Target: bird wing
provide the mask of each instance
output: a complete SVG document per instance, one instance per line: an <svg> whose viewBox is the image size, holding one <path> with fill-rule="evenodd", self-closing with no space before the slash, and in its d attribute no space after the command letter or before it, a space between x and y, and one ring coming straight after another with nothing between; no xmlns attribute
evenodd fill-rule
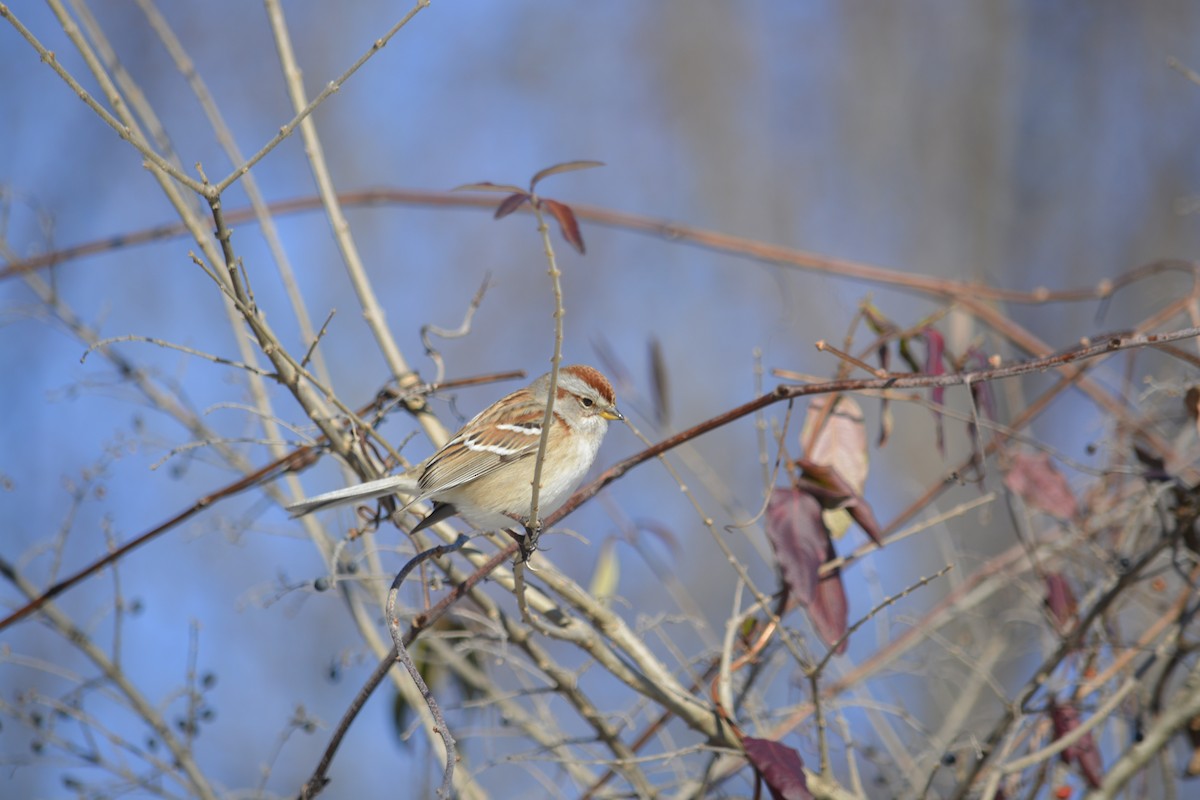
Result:
<svg viewBox="0 0 1200 800"><path fill-rule="evenodd" d="M419 479L424 499L483 477L504 465L534 455L537 450L541 434L544 406L531 403L517 409L507 409L503 423L489 409L468 424L428 461Z"/></svg>

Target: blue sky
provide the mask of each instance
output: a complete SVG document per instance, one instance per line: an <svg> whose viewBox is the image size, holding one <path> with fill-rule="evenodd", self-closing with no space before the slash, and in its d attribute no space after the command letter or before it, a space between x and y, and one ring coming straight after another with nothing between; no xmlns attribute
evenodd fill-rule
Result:
<svg viewBox="0 0 1200 800"><path fill-rule="evenodd" d="M1022 289L1088 286L1159 257L1191 258L1197 247L1196 216L1180 212L1200 184L1194 133L1200 120L1200 88L1166 65L1170 57L1200 68L1200 11L1187 4L914 3L879 6L833 3L433 3L314 115L338 189L447 189L473 180L524 183L534 171L563 160L600 159L606 167L547 180L544 193L910 272ZM200 623L200 662L218 673L213 729L197 743L201 758L228 787L251 785L296 704L331 722L362 679L362 647L335 596L294 593L272 605L260 601L280 577L310 581L323 569L318 555L280 510L250 495L217 508L125 560L119 582L146 610L124 627L128 666L159 700L183 681L190 619ZM670 368L677 427L712 416L752 396L754 348L767 366L830 375L837 366L811 347L818 338L839 341L865 295L905 326L937 308L925 297L822 275L783 270L629 232L585 225L586 257L563 247L567 360L593 362L601 340L631 369L630 406L648 408L647 342L660 340ZM104 529L120 542L161 521L235 475L202 450L153 467L190 435L142 401L44 312L28 285L11 278L0 284L0 414L0 472L13 486L0 496L3 554L45 581L50 559L36 549L66 523L70 484L103 461L97 486L74 515L61 557L67 571L104 552ZM543 372L550 356L551 305L542 252L531 221L468 211L389 206L350 210L350 224L402 350L424 374L420 325L456 326L486 272L494 279L469 338L443 343L450 378L509 369ZM172 211L135 153L74 96L7 24L0 29L0 187L8 199L4 244L16 258L172 221ZM237 350L214 286L187 258L195 244L178 238L63 263L49 275L64 301L105 336L148 335L234 358ZM255 151L291 116L266 18L260 5L225 1L164 8L245 152ZM338 392L352 406L366 401L388 376L363 324L324 217L309 213L279 218L280 231L316 321L338 310L323 348ZM182 161L222 175L230 169L187 86L135 5L103 2L92 9L165 125ZM396 19L395 4L302 2L285 8L310 95L338 74ZM720 624L734 590L715 547L665 473L648 465L608 493L630 518L661 520L684 545L676 566L685 582L720 574L720 590L703 593L703 611ZM229 369L140 343L121 350L188 399L224 437L258 436L240 376ZM874 457L869 494L883 520L900 510L940 469L928 411L905 410L895 443ZM1090 333L1129 326L1184 288L1168 276L1121 294L1097 321L1095 304L1004 309L1057 348ZM753 426L748 421L696 442L697 451L745 508L757 508L762 491ZM290 347L304 350L261 236L248 224L234 233L261 305ZM1102 417L1080 396L1068 396L1033 431L1077 459L1104 434ZM293 137L254 170L269 201L314 193L300 139ZM591 543L562 538L551 557L586 583L600 541L616 532L616 521L596 502L569 520ZM927 547L914 543L894 553L900 568L870 566L878 586L851 595L852 616L870 608L872 592L901 589L926 567ZM96 87L45 7L13 7L22 20L90 90ZM667 610L648 569L620 546L628 617ZM382 696L351 735L352 759L396 758ZM101 577L63 598L62 606L106 634L114 583ZM323 732L284 748L268 789L287 794L325 740ZM32 621L2 635L12 648L75 664L60 640ZM23 796L63 796L61 767L35 764L11 772ZM339 763L339 796L377 796L379 778ZM56 685L39 672L0 662L0 689ZM25 759L29 733L6 723L0 735L4 764ZM511 386L459 391L454 409L468 417ZM629 431L613 430L599 459L607 465L640 447ZM979 337L986 349L1016 354L986 330L967 327L950 346ZM483 773L518 788L530 780L520 766ZM296 425L304 418L280 391L276 411ZM322 679L332 660L350 661L340 684ZM305 484L313 493L338 483L332 468ZM1032 396L1008 387L1003 400L1014 411ZM267 460L261 446L238 445L254 464ZM410 430L399 418L385 430L398 443ZM498 756L490 744L476 744L476 763ZM753 573L770 585L771 567L757 560ZM226 203L241 208L245 195L234 188Z"/></svg>

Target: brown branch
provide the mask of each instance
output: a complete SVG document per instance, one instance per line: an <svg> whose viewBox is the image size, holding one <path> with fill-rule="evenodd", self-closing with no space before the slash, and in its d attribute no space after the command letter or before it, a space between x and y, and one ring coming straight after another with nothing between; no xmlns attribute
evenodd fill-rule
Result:
<svg viewBox="0 0 1200 800"><path fill-rule="evenodd" d="M809 395L860 391L940 387L973 384L1045 371L1129 349L1160 345L1200 336L1200 327L1190 327L1167 333L1116 337L1043 358L1033 359L995 368L937 375L906 374L880 379L839 380L801 385L779 385L773 391L683 431L615 464L590 483L579 490L556 512L545 521L546 525L553 524L634 467L699 436L721 427L775 403Z"/></svg>
<svg viewBox="0 0 1200 800"><path fill-rule="evenodd" d="M391 652L382 659L364 683L341 718L314 773L302 788L299 797L304 800L315 796L325 785L324 775L350 727L367 701L386 677L389 670L396 664L399 653L397 646L393 645ZM403 639L404 646L410 646L423 631L431 627L447 613L451 606L467 594L501 564L516 553L518 545L514 542L494 555L465 580L459 583L430 610L415 617Z"/></svg>
<svg viewBox="0 0 1200 800"><path fill-rule="evenodd" d="M192 505L164 522L129 541L70 576L57 582L0 621L0 631L40 608L53 598L71 588L142 545L181 524L216 502L233 496L288 472L302 469L316 462L316 452L314 446L305 446L201 498ZM12 568L4 561L0 568L7 576Z"/></svg>
<svg viewBox="0 0 1200 800"><path fill-rule="evenodd" d="M764 244L744 237L732 236L675 222L593 206L572 203L571 208L579 219L608 227L622 229L766 262L796 266L840 277L898 287L950 299L969 297L982 301L1033 304L1102 300L1131 284L1168 272L1197 275L1197 263L1181 259L1161 259L1132 269L1112 280L1101 280L1095 287L1052 291L1042 288L1024 292L997 288L979 284L918 275L844 259L833 258L793 248ZM10 263L0 271L0 280L120 247L151 242L190 234L183 224L173 223L97 240ZM502 202L490 196L438 191L399 189L372 189L338 194L343 206L366 207L394 205L493 210ZM318 211L323 207L319 197L311 196L272 203L266 207L273 216ZM252 222L257 218L252 208L228 209L225 220L231 225ZM529 214L533 212L527 205L516 212Z"/></svg>

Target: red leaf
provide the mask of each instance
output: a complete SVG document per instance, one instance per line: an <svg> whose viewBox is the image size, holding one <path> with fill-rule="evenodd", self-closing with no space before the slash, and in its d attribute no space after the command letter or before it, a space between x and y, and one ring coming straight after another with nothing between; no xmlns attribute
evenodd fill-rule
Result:
<svg viewBox="0 0 1200 800"><path fill-rule="evenodd" d="M497 207L494 215L494 219L501 219L513 213L529 199L529 194L524 192L515 192L506 197Z"/></svg>
<svg viewBox="0 0 1200 800"><path fill-rule="evenodd" d="M995 421L997 417L995 398L990 381L973 382L970 387L976 407L990 420ZM990 365L987 357L978 347L970 347L963 365L965 370L987 369Z"/></svg>
<svg viewBox="0 0 1200 800"><path fill-rule="evenodd" d="M1048 455L1041 453L1031 455L1019 452L1011 455L1010 467L1004 478L1005 485L1030 506L1056 518L1066 520L1073 519L1079 511L1077 501L1064 476L1056 468Z"/></svg>
<svg viewBox="0 0 1200 800"><path fill-rule="evenodd" d="M940 332L931 327L927 327L918 334L926 343L926 359L923 370L926 374L935 375L942 375L945 371L943 362L944 344L944 339ZM936 442L939 453L945 455L943 418L940 411L935 408L936 432ZM931 394L932 402L939 406L944 403L945 387L932 387Z"/></svg>
<svg viewBox="0 0 1200 800"><path fill-rule="evenodd" d="M1066 629L1073 621L1077 612L1077 600L1069 584L1061 573L1055 572L1045 574L1046 592L1046 605L1060 629Z"/></svg>
<svg viewBox="0 0 1200 800"><path fill-rule="evenodd" d="M1062 761L1069 764L1073 763L1077 766L1088 785L1094 789L1101 787L1103 772L1102 761L1092 735L1089 731L1076 742L1065 749L1060 755ZM1056 741L1079 726L1078 709L1072 704L1061 704L1052 700L1049 708Z"/></svg>
<svg viewBox="0 0 1200 800"><path fill-rule="evenodd" d="M926 359L923 371L930 375L939 375L944 374L943 354L945 349L944 338L935 328L927 327L921 331L919 335L924 341L926 345ZM944 396L945 387L933 387L932 396L935 403L941 404Z"/></svg>
<svg viewBox="0 0 1200 800"><path fill-rule="evenodd" d="M856 497L853 502L847 505L846 509L856 523L878 546L883 547L882 531L870 505L862 497Z"/></svg>
<svg viewBox="0 0 1200 800"><path fill-rule="evenodd" d="M747 737L742 742L749 762L766 783L774 800L813 800L813 796L808 788L802 758L796 750L777 741Z"/></svg>
<svg viewBox="0 0 1200 800"><path fill-rule="evenodd" d="M581 254L585 254L585 247L577 220L569 206L558 201L547 199L541 199L542 204L555 218L559 224L563 238Z"/></svg>
<svg viewBox="0 0 1200 800"><path fill-rule="evenodd" d="M813 601L817 591L818 571L828 552L830 537L822 519L821 506L810 494L791 487L777 487L768 502L766 532L780 566L783 580L791 599L806 606Z"/></svg>
<svg viewBox="0 0 1200 800"><path fill-rule="evenodd" d="M792 487L776 488L768 504L766 534L779 562L784 585L792 602L805 606L814 629L825 644L831 645L843 638L848 626L848 605L839 569L822 578L818 575L821 565L835 556L830 535L823 521L821 504L808 493ZM844 639L837 649L838 654L844 653L847 643Z"/></svg>
<svg viewBox="0 0 1200 800"><path fill-rule="evenodd" d="M848 604L844 587L840 574L840 569L835 569L819 580L815 600L806 608L815 630L826 645L832 646L837 642L836 654L840 655L845 653L848 643L848 639L843 638L848 630ZM829 558L835 555L830 544Z"/></svg>

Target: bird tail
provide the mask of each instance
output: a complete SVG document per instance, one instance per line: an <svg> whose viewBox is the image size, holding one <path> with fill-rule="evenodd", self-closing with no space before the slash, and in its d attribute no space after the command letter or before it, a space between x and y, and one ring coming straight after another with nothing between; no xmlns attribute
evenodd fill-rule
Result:
<svg viewBox="0 0 1200 800"><path fill-rule="evenodd" d="M418 495L419 489L416 479L410 474L401 474L386 477L321 494L300 501L288 506L287 510L292 517L298 517L321 509L349 503L369 500L393 494Z"/></svg>

